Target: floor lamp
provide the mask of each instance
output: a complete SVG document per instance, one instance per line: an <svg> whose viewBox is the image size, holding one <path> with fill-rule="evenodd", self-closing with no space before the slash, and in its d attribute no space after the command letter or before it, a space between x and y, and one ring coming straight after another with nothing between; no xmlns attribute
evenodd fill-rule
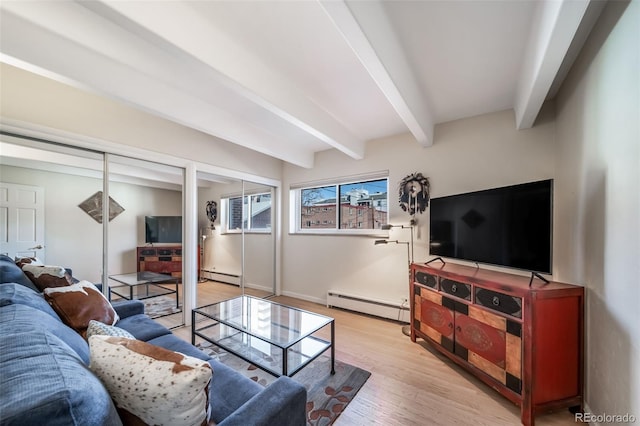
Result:
<svg viewBox="0 0 640 426"><path fill-rule="evenodd" d="M397 225L385 224L381 226L382 231L383 230L389 230L393 228L410 229L411 234L410 235L410 256L408 256L409 262L409 266L414 260L414 224L406 225Z"/></svg>
<svg viewBox="0 0 640 426"><path fill-rule="evenodd" d="M412 237L411 242L395 240L375 240L373 245L388 244L407 244L407 252L408 272L410 277L410 266L413 260L413 226L398 225L395 227L411 228ZM401 328L404 335L410 336L410 325L406 325ZM394 225L385 225L390 227L386 229L390 229ZM382 230L386 228L383 225Z"/></svg>
<svg viewBox="0 0 640 426"><path fill-rule="evenodd" d="M204 257L205 245L207 237L203 232L201 236L201 241L199 257L200 258L199 273L198 282L200 283L208 281L204 278Z"/></svg>

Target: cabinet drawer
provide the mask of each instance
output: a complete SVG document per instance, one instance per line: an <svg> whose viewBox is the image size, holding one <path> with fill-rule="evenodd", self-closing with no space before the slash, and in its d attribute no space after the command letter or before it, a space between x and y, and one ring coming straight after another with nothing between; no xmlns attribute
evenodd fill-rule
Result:
<svg viewBox="0 0 640 426"><path fill-rule="evenodd" d="M475 295L477 304L491 309L517 318L522 318L522 299L516 296L512 296L486 289L480 288L476 288Z"/></svg>
<svg viewBox="0 0 640 426"><path fill-rule="evenodd" d="M427 287L434 288L432 289L437 289L437 281L438 277L424 272L419 271L415 271L415 281Z"/></svg>
<svg viewBox="0 0 640 426"><path fill-rule="evenodd" d="M175 249L172 248L168 249L157 249L157 251L158 255L163 256L181 256L182 254L182 249L179 248Z"/></svg>
<svg viewBox="0 0 640 426"><path fill-rule="evenodd" d="M448 279L441 279L440 286L442 291L459 298L471 301L471 285L463 283Z"/></svg>
<svg viewBox="0 0 640 426"><path fill-rule="evenodd" d="M152 248L148 248L150 249L139 249L139 255L142 256L155 256L156 254L156 249Z"/></svg>

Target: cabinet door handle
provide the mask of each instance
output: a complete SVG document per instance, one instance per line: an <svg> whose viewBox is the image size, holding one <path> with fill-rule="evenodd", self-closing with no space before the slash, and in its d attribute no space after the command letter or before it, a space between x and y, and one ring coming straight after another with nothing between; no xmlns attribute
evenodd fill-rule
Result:
<svg viewBox="0 0 640 426"><path fill-rule="evenodd" d="M462 330L460 326L457 326L456 329L457 332L461 332Z"/></svg>
<svg viewBox="0 0 640 426"><path fill-rule="evenodd" d="M450 322L448 325L449 328L452 329L453 329L453 323Z"/></svg>

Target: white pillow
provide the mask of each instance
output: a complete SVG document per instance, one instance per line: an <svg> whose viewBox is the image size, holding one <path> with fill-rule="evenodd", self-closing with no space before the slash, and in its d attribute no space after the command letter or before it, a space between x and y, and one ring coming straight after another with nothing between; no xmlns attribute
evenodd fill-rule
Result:
<svg viewBox="0 0 640 426"><path fill-rule="evenodd" d="M201 425L209 420L209 386L212 376L212 369L208 362L144 342L120 337L94 335L89 338L90 352L90 369L101 379L119 410L123 410L150 425Z"/></svg>

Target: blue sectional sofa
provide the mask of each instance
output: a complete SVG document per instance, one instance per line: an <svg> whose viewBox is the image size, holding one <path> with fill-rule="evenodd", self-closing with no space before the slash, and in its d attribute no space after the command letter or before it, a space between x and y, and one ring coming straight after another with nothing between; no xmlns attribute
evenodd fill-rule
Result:
<svg viewBox="0 0 640 426"><path fill-rule="evenodd" d="M109 395L101 382L89 369L89 348L87 342L75 331L65 325L22 271L8 256L0 256L0 425L118 425L122 423ZM120 318L116 325L126 330L142 341L208 361L213 369L209 400L213 422L218 425L306 425L306 389L288 377L281 377L265 388L211 358L144 314L144 305L138 301L126 301L113 305Z"/></svg>

